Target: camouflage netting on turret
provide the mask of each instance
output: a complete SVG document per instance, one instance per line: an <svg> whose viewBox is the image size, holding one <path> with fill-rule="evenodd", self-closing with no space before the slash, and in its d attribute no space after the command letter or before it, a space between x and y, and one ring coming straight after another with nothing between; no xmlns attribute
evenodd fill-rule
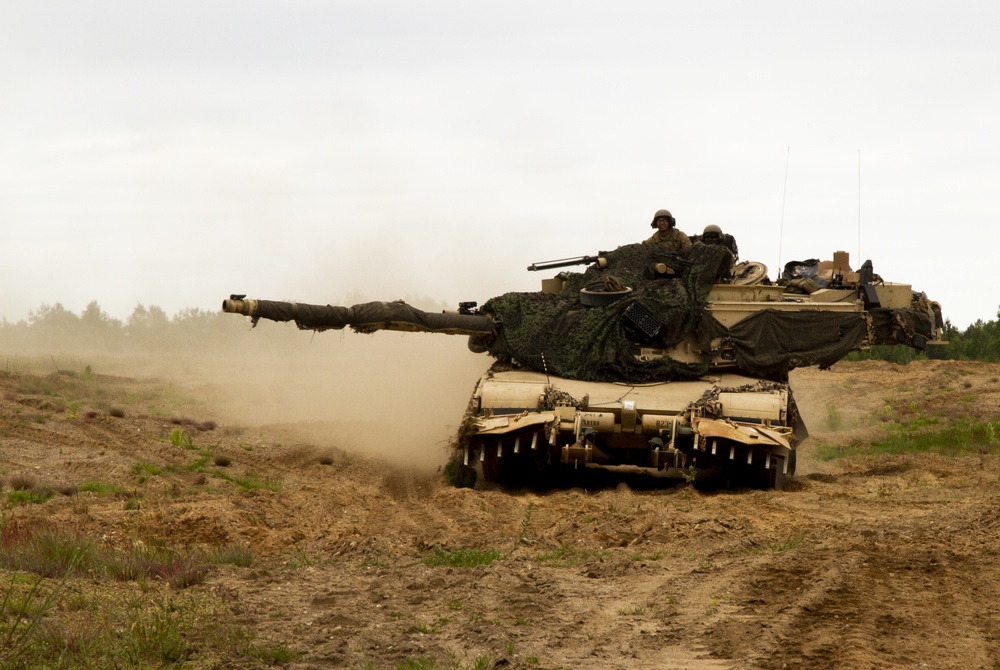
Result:
<svg viewBox="0 0 1000 670"><path fill-rule="evenodd" d="M634 244L601 255L609 260L605 269L593 267L581 274L575 273L568 276L565 290L555 294L529 293L510 293L491 299L481 308L500 322L500 333L509 355L522 365L558 376L591 381L626 381L636 383L697 378L708 370L708 362L687 365L667 358L647 361L637 360L634 355L636 334L633 320L625 315L638 312L652 318L659 329L655 336L639 333L650 347L666 348L675 345L696 328L701 319L710 289L728 270L732 257L725 248L717 245L698 245L685 257L648 245ZM586 307L580 303L580 288L602 283L609 276L634 289L626 296L606 306ZM655 279L654 266L658 261L683 271L677 278Z"/></svg>
<svg viewBox="0 0 1000 670"><path fill-rule="evenodd" d="M623 246L608 252L600 252L599 256L607 260L607 268L598 268L595 264L582 273L568 273L564 293L575 294L586 286L601 282L608 276L614 276L627 286L635 287L653 282L660 287L676 283L679 278L692 278L696 281L706 280L709 275L713 284L720 276L718 268L728 256L724 249L714 248L709 245L698 245L686 253L669 250L657 245L632 244ZM654 268L659 262L677 273L671 277L657 274Z"/></svg>
<svg viewBox="0 0 1000 670"><path fill-rule="evenodd" d="M925 349L928 341L932 338L935 322L932 318L934 314L926 298L922 297L916 303L915 308L909 309L888 309L878 308L870 310L871 325L872 329L871 339L874 344L904 344L920 350Z"/></svg>

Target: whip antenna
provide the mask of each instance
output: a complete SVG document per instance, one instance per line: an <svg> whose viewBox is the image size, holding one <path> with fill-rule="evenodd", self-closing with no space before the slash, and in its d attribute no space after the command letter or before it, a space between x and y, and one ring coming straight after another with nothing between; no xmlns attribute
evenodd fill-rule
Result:
<svg viewBox="0 0 1000 670"><path fill-rule="evenodd" d="M858 153L858 230L857 234L858 240L858 254L856 263L860 263L862 258L861 253L861 153L859 148Z"/></svg>
<svg viewBox="0 0 1000 670"><path fill-rule="evenodd" d="M790 146L788 146L786 154L786 167L784 181L779 234L779 246L778 267L779 277L782 268L781 264L783 236L783 225L785 209L785 205L787 190L787 182L790 153Z"/></svg>

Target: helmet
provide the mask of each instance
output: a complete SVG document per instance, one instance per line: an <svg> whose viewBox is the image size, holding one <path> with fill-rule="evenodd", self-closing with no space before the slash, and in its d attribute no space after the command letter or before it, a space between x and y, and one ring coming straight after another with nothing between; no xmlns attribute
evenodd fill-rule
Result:
<svg viewBox="0 0 1000 670"><path fill-rule="evenodd" d="M721 240L722 235L722 231L720 227L711 223L710 225L706 226L703 232L702 237L703 239L712 238Z"/></svg>
<svg viewBox="0 0 1000 670"><path fill-rule="evenodd" d="M656 223L657 219L662 218L666 218L669 222L671 227L675 226L675 220L670 211L666 209L659 209L654 215L651 225L652 229L657 227Z"/></svg>

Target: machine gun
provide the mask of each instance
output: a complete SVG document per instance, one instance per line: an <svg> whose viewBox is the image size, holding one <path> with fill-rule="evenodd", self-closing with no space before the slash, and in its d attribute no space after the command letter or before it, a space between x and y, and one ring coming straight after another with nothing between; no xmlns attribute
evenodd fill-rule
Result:
<svg viewBox="0 0 1000 670"><path fill-rule="evenodd" d="M580 256L563 259L560 259L533 263L527 267L527 271L538 271L596 263L598 268L604 269L607 265L607 259L601 256Z"/></svg>
<svg viewBox="0 0 1000 670"><path fill-rule="evenodd" d="M568 267L580 265L595 264L593 268L602 270L608 268L608 259L604 254L608 252L600 252L598 256L580 256L533 263L527 267L527 271L538 271ZM661 257L652 266L655 275L677 275L692 265L683 255L673 252L668 252L664 254L657 254Z"/></svg>

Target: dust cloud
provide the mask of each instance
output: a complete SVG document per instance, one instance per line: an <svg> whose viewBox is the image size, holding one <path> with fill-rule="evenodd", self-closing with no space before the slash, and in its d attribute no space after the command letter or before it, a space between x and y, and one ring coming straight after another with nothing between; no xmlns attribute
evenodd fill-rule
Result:
<svg viewBox="0 0 1000 670"><path fill-rule="evenodd" d="M465 337L422 334L379 333L372 335L327 333L303 334L303 350L250 357L230 356L207 362L190 376L204 381L202 393L234 423L281 428L292 438L383 458L408 469L432 470L443 464L476 381L493 359L468 352Z"/></svg>
<svg viewBox="0 0 1000 670"><path fill-rule="evenodd" d="M8 369L21 365L53 370L82 370L88 366L97 373L155 379L171 383L197 421L215 420L221 426L250 426L271 429L285 442L298 441L384 459L394 465L417 471L434 471L447 461L449 447L478 378L489 366L493 358L468 351L465 337L416 333L380 332L370 335L333 331L315 333L263 321L254 329L241 329L229 338L224 348L190 345L169 354L99 350L25 351L0 350Z"/></svg>

